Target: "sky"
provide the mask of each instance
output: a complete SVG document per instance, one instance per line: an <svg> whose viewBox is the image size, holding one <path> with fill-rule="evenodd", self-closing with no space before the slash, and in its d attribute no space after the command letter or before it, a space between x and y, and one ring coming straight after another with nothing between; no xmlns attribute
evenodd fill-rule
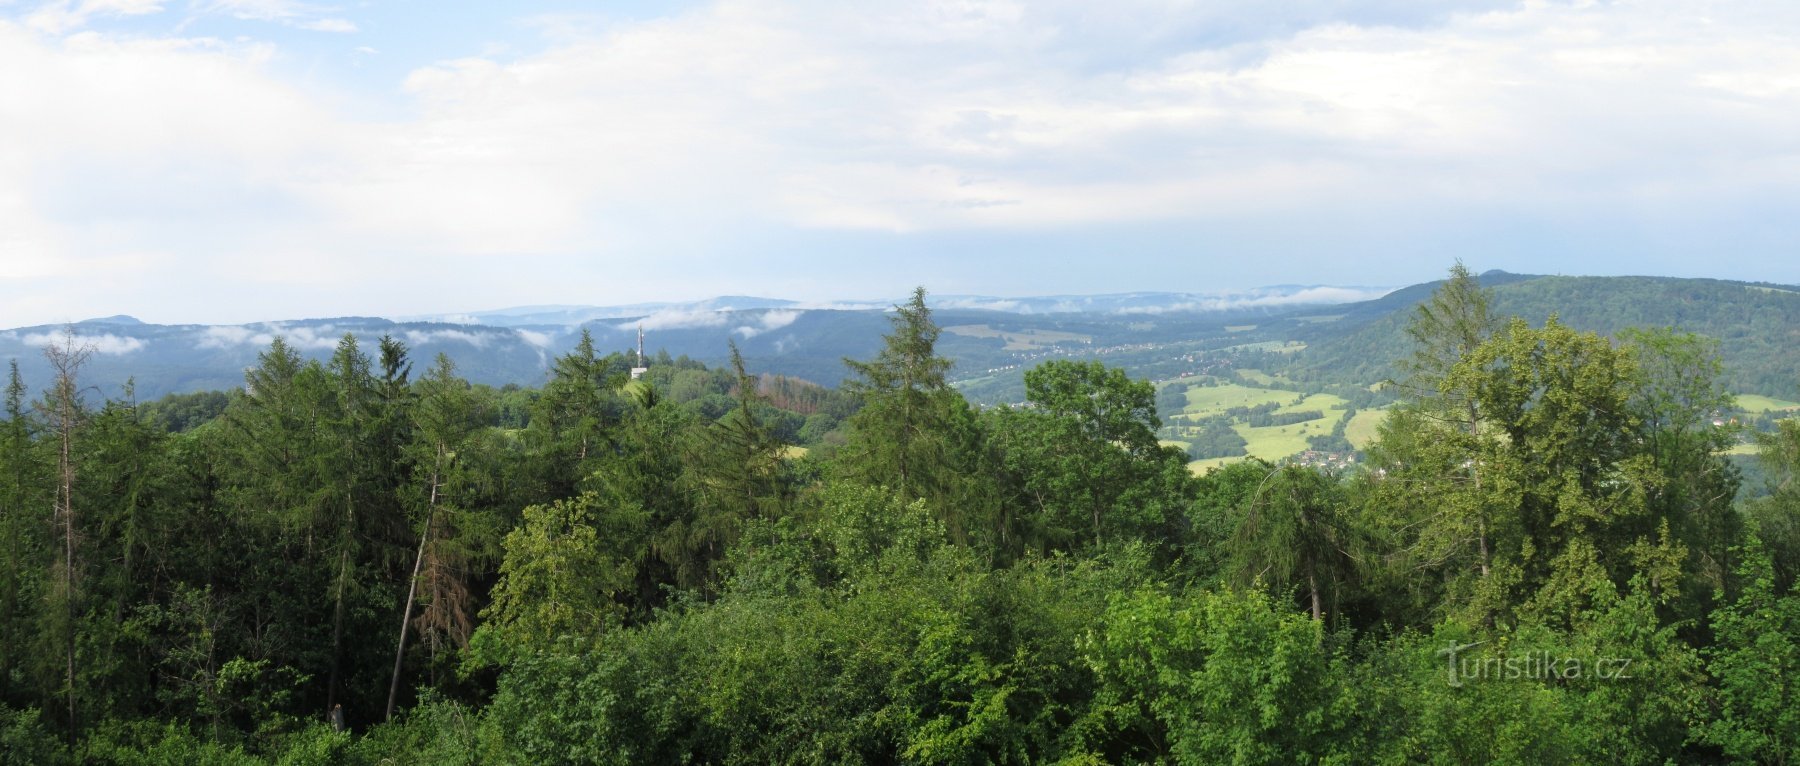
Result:
<svg viewBox="0 0 1800 766"><path fill-rule="evenodd" d="M1800 3L1692 0L1544 1L941 0L921 2L297 2L293 0L0 0L0 327L52 324L120 313L159 323L221 323L352 315L400 316L543 304L613 304L745 294L813 301L897 299L921 283L937 293L1012 296L1157 290L1201 292L1275 284L1402 285L1438 278L1458 257L1476 271L1701 276L1800 284Z"/></svg>

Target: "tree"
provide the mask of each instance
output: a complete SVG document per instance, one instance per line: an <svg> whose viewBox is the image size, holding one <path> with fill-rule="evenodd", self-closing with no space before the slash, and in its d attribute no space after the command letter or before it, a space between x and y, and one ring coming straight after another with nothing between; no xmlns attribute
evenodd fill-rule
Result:
<svg viewBox="0 0 1800 766"><path fill-rule="evenodd" d="M762 413L769 406L758 391L759 381L747 373L738 348L734 341L729 346L736 407L706 428L706 436L695 443L691 465L698 491L698 500L713 512L726 514L739 521L772 516L780 504L782 460L787 446L767 424Z"/></svg>
<svg viewBox="0 0 1800 766"><path fill-rule="evenodd" d="M398 692L408 632L413 622L413 607L424 583L426 608L419 618L424 633L446 633L465 644L472 629L468 592L461 574L461 556L452 539L455 525L446 518L452 512L447 506L460 500L452 492L457 460L478 425L468 383L455 375L454 364L440 352L433 367L418 384L419 394L413 417L418 438L409 450L425 481L417 548L407 585L385 717L391 719Z"/></svg>
<svg viewBox="0 0 1800 766"><path fill-rule="evenodd" d="M593 470L593 461L600 458L609 433L623 418L625 407L617 391L627 378L627 370L618 355L602 357L597 353L591 333L584 327L575 348L555 360L548 380L531 416L531 424L543 458L547 497L566 497L573 493L579 482Z"/></svg>
<svg viewBox="0 0 1800 766"><path fill-rule="evenodd" d="M1639 525L1639 535L1654 535L1660 523L1669 525L1675 538L1683 542L1691 553L1685 578L1692 604L1703 605L1713 591L1723 589L1734 566L1728 555L1741 532L1739 516L1732 504L1739 488L1739 473L1723 454L1737 442L1737 429L1714 424L1735 406L1735 398L1724 388L1717 341L1667 328L1627 329L1619 334L1626 348L1633 353L1638 373L1636 389L1630 405L1654 472L1662 478L1647 497L1648 513ZM1699 620L1705 612L1702 606L1686 616Z"/></svg>
<svg viewBox="0 0 1800 766"><path fill-rule="evenodd" d="M623 615L618 599L631 591L636 570L626 552L615 550L625 530L607 529L609 519L594 493L584 493L581 497L526 507L521 524L505 536L505 555L489 606L481 613L484 621L474 640L474 658L486 664L506 663L511 656L552 650L562 642L573 642L573 647L592 646L606 626Z"/></svg>
<svg viewBox="0 0 1800 766"><path fill-rule="evenodd" d="M26 654L33 632L30 625L38 614L35 605L42 601L47 570L47 551L50 514L45 513L47 480L33 439L35 426L26 408L26 387L20 375L18 361L11 359L4 407L5 421L0 426L0 550L4 551L0 561L0 703L13 699L13 679L24 670Z"/></svg>
<svg viewBox="0 0 1800 766"><path fill-rule="evenodd" d="M61 556L57 563L57 588L53 593L56 602L61 605L57 630L63 640L66 658L65 691L69 735L72 742L79 732L76 701L77 623L81 608L81 598L78 553L79 525L74 499L75 483L75 436L87 414L82 402L79 372L93 352L92 346L78 341L72 327L66 327L60 341L44 346L44 355L52 370L52 387L46 393L45 411L57 445L57 477L54 519L62 539Z"/></svg>
<svg viewBox="0 0 1800 766"><path fill-rule="evenodd" d="M1188 475L1185 456L1178 449L1161 447L1155 434L1160 424L1155 410L1153 385L1130 379L1123 371L1096 363L1058 360L1045 363L1025 373L1027 404L1023 409L999 408L985 419L1010 491L1008 504L1019 508L1002 520L998 536L1004 548L1014 537L1042 548L1069 548L1079 537L1101 546L1108 535L1172 539L1170 525L1179 519L1187 498Z"/></svg>
<svg viewBox="0 0 1800 766"><path fill-rule="evenodd" d="M373 421L377 417L376 384L370 369L370 359L360 351L355 336L346 332L339 343L329 364L336 404L327 423L330 437L324 457L328 464L324 475L332 481L330 502L336 510L330 523L336 562L332 583L332 648L325 709L330 710L337 704L341 688L346 611L351 589L357 586L356 572L360 557L361 541L368 537L362 528L366 522L358 514L370 515L369 500L374 467L372 443Z"/></svg>
<svg viewBox="0 0 1800 766"><path fill-rule="evenodd" d="M1473 391L1452 376L1455 367L1485 343L1501 325L1491 313L1492 290L1483 289L1460 260L1453 265L1448 279L1423 303L1417 306L1405 332L1415 345L1413 355L1401 365L1411 376L1402 386L1414 396L1411 406L1428 421L1461 431L1466 440L1480 439L1483 426L1482 413ZM1456 505L1460 522L1472 525L1482 577L1490 572L1488 529L1490 509L1483 502L1483 471L1479 461L1470 461L1456 469L1471 490Z"/></svg>
<svg viewBox="0 0 1800 766"><path fill-rule="evenodd" d="M1800 684L1794 669L1800 666L1800 595L1779 591L1769 555L1753 534L1740 557L1737 573L1747 584L1741 596L1712 614L1717 644L1710 654L1709 669L1719 685L1720 714L1704 726L1703 737L1736 759L1766 763L1800 763Z"/></svg>
<svg viewBox="0 0 1800 766"><path fill-rule="evenodd" d="M906 304L896 306L882 350L869 362L845 359L853 377L845 382L845 389L862 400L862 408L849 419L849 436L837 463L851 478L895 491L904 503L923 498L959 538L967 535L967 517L984 504L970 483L961 479L969 474L978 450L979 437L969 405L945 380L952 363L934 352L940 329L932 322L924 288L919 286Z"/></svg>
<svg viewBox="0 0 1800 766"><path fill-rule="evenodd" d="M1341 586L1355 575L1358 540L1345 512L1348 505L1338 481L1325 473L1302 466L1268 467L1268 473L1250 498L1232 548L1237 586L1246 588L1260 582L1282 593L1297 585L1307 597L1312 619L1323 620Z"/></svg>

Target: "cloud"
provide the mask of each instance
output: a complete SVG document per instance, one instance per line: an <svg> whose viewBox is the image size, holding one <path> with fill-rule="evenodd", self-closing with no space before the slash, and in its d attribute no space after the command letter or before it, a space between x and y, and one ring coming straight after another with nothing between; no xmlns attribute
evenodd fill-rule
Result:
<svg viewBox="0 0 1800 766"><path fill-rule="evenodd" d="M223 349L244 346L261 349L269 346L279 336L287 345L297 350L312 351L335 349L345 333L353 333L360 328L341 327L331 324L312 326L271 322L240 326L213 326L202 329L195 336L195 347L201 349Z"/></svg>
<svg viewBox="0 0 1800 766"><path fill-rule="evenodd" d="M971 309L1030 313L1030 307L1018 300L969 298L957 297L931 301L940 308Z"/></svg>
<svg viewBox="0 0 1800 766"><path fill-rule="evenodd" d="M315 31L338 33L353 33L358 31L358 27L348 20L339 18L326 18L295 23L298 28ZM365 47L359 47L358 52L366 50L373 52Z"/></svg>
<svg viewBox="0 0 1800 766"><path fill-rule="evenodd" d="M77 346L86 346L95 353L105 355L121 355L140 351L148 345L143 339L115 335L108 333L96 335L79 334L73 339ZM65 337L59 333L31 333L23 336L20 340L25 345L40 348L62 343Z"/></svg>
<svg viewBox="0 0 1800 766"><path fill-rule="evenodd" d="M243 326L212 326L199 331L195 346L202 349L221 349L241 345L266 346L273 340L273 336L266 333L260 333Z"/></svg>
<svg viewBox="0 0 1800 766"><path fill-rule="evenodd" d="M1120 314L1157 314L1179 312L1221 311L1246 308L1309 305L1330 305L1371 300L1392 292L1391 288L1375 288L1314 286L1290 290L1223 294L1215 296L1194 296L1190 299L1158 305L1121 307L1115 311Z"/></svg>
<svg viewBox="0 0 1800 766"><path fill-rule="evenodd" d="M640 319L615 324L616 329L634 331L640 327L645 330L674 329L720 326L727 323L729 318L726 313L712 310L687 310L674 309L655 312Z"/></svg>
<svg viewBox="0 0 1800 766"><path fill-rule="evenodd" d="M524 341L529 344L540 349L547 349L552 345L552 340L551 336L545 333L528 330L518 329L513 331Z"/></svg>
<svg viewBox="0 0 1800 766"><path fill-rule="evenodd" d="M907 253L958 244L927 276L1002 285L1025 276L988 265L992 243L1027 233L1054 241L1073 231L1133 232L1172 222L1208 236L1148 240L1068 271L1067 288L1090 286L1096 273L1140 273L1160 281L1188 248L1213 258L1327 266L1335 276L1373 267L1301 247L1372 241L1404 250L1485 237L1464 230L1550 231L1564 247L1635 236L1745 253L1738 236L1790 241L1800 177L1800 8L1786 3L1397 2L1210 3L934 2L889 5L719 0L653 19L608 21L529 45L452 52L373 92L400 92L400 108L376 111L283 65L296 51L266 41L155 36L98 29L97 19L161 8L150 2L50 3L0 25L0 71L23 72L0 103L0 277L0 323L22 324L78 302L86 313L113 313L153 295L230 295L209 310L299 315L324 302L422 314L508 290L505 300L562 301L597 283L624 294L801 285L814 295L917 277L898 267L848 263L834 245L877 242ZM229 0L199 10L239 18L347 29L328 8L280 0ZM765 247L745 233L814 246L771 277ZM430 282L399 297L382 283L414 276ZM1766 279L1795 279L1794 266L1768 259ZM111 257L129 258L128 270L95 267ZM569 274L552 286L520 274ZM812 281L788 274L842 269Z"/></svg>
<svg viewBox="0 0 1800 766"><path fill-rule="evenodd" d="M331 9L293 0L214 0L201 7L204 12L222 14L241 20L276 22L288 26L305 30L338 33L353 33L359 30L354 23L345 19L327 16Z"/></svg>
<svg viewBox="0 0 1800 766"><path fill-rule="evenodd" d="M766 311L762 313L755 324L739 326L732 331L747 339L754 337L762 333L786 327L798 319L804 312L800 310L780 309Z"/></svg>
<svg viewBox="0 0 1800 766"><path fill-rule="evenodd" d="M416 346L431 343L460 342L479 348L485 348L490 341L490 336L486 334L459 330L408 330L403 334L409 342Z"/></svg>
<svg viewBox="0 0 1800 766"><path fill-rule="evenodd" d="M118 17L147 15L161 12L164 5L158 0L56 0L42 5L25 16L24 21L31 28L52 34L58 34L81 28L97 17Z"/></svg>

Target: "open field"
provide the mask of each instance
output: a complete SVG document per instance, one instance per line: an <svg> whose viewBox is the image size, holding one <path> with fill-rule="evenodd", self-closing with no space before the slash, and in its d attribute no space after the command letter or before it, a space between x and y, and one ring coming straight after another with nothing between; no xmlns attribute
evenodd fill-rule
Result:
<svg viewBox="0 0 1800 766"><path fill-rule="evenodd" d="M1197 416L1202 417L1221 414L1233 407L1253 407L1267 403L1285 404L1300 396L1301 392L1258 388L1234 384L1222 384L1214 386L1193 386L1186 391L1187 405L1181 414L1185 416Z"/></svg>
<svg viewBox="0 0 1800 766"><path fill-rule="evenodd" d="M1306 437L1329 435L1342 414L1341 410L1327 412L1326 417L1301 423L1282 426L1252 427L1242 424L1232 426L1247 442L1246 450L1253 456L1273 461L1304 451L1309 447Z"/></svg>
<svg viewBox="0 0 1800 766"><path fill-rule="evenodd" d="M1187 404L1182 413L1166 418L1172 424L1191 423L1209 417L1222 415L1232 408L1275 404L1277 413L1320 411L1324 417L1304 422L1277 426L1252 427L1244 423L1235 423L1232 428L1245 439L1247 452L1252 456L1273 461L1291 456L1309 448L1308 437L1329 435L1349 407L1342 397L1328 394L1306 395L1298 391L1262 388L1236 384L1222 384L1213 386L1197 386L1187 389ZM1374 424L1379 422L1381 413L1372 411L1358 414L1350 424L1355 427L1361 420L1365 440L1373 434ZM1190 469L1197 473L1244 458L1210 458L1191 462ZM1257 370L1238 370L1239 374L1261 375ZM1185 442L1171 441L1165 443L1186 447ZM1347 429L1346 436L1351 438L1352 432Z"/></svg>
<svg viewBox="0 0 1800 766"><path fill-rule="evenodd" d="M1281 341L1277 340L1242 344L1225 347L1221 351L1249 350L1279 353L1293 353L1306 349L1306 344L1299 341Z"/></svg>
<svg viewBox="0 0 1800 766"><path fill-rule="evenodd" d="M1377 409L1365 409L1357 412L1346 426L1345 437L1353 445L1361 450L1377 436L1377 429L1384 420L1387 414L1385 410Z"/></svg>
<svg viewBox="0 0 1800 766"><path fill-rule="evenodd" d="M1252 368L1240 368L1233 371L1239 380L1259 386L1268 387L1278 387L1292 384L1291 380L1285 376L1269 374L1263 370Z"/></svg>
<svg viewBox="0 0 1800 766"><path fill-rule="evenodd" d="M1027 351L1050 347L1060 343L1092 343L1092 336L1088 335L1039 329L1009 330L997 329L985 324L946 326L943 331L962 336L981 338L998 338L1005 341L1005 350L1022 350Z"/></svg>
<svg viewBox="0 0 1800 766"><path fill-rule="evenodd" d="M1754 394L1736 394L1738 407L1749 413L1768 412L1791 411L1800 410L1800 403Z"/></svg>

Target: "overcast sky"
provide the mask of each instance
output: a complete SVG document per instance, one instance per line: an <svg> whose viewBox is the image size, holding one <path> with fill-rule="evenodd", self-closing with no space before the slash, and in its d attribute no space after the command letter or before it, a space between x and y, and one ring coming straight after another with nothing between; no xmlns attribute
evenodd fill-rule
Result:
<svg viewBox="0 0 1800 766"><path fill-rule="evenodd" d="M641 302L739 293L809 300L896 298L921 282L937 292L1004 295L1238 288L1272 284L1400 285L1438 277L1457 256L1478 270L1598 274L1643 273L1800 283L1800 2L1602 2L1089 1L476 3L252 0L0 0L0 328L123 313L165 323L469 311L524 304Z"/></svg>

